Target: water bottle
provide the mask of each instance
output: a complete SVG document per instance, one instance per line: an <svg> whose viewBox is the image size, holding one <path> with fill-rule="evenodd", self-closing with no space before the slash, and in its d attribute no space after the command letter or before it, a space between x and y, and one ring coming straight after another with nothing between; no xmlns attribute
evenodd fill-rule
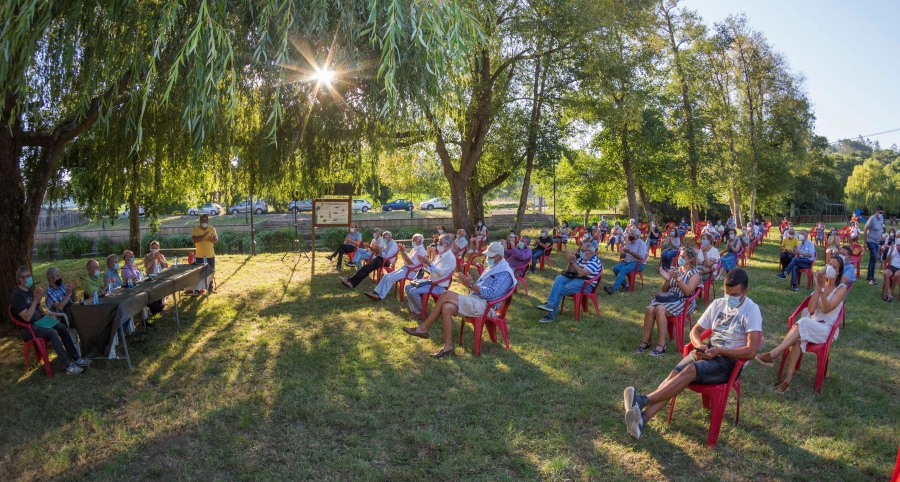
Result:
<svg viewBox="0 0 900 482"><path fill-rule="evenodd" d="M95 305L99 304L99 299L97 290L94 290L93 293L93 304Z"/></svg>
<svg viewBox="0 0 900 482"><path fill-rule="evenodd" d="M112 280L110 280L108 288L108 292L111 296L112 295L114 288L114 284Z"/></svg>
<svg viewBox="0 0 900 482"><path fill-rule="evenodd" d="M178 266L178 258L176 255L174 258L174 266Z"/></svg>
<svg viewBox="0 0 900 482"><path fill-rule="evenodd" d="M127 285L129 289L133 288L133 284L132 277L128 277L128 280Z"/></svg>
<svg viewBox="0 0 900 482"><path fill-rule="evenodd" d="M154 268L155 274L159 274L161 270L160 264L159 262L155 262L154 264Z"/></svg>

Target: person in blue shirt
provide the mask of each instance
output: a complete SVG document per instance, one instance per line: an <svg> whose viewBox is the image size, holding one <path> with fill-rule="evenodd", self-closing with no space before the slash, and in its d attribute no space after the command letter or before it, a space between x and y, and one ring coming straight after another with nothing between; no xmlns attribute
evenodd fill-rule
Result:
<svg viewBox="0 0 900 482"><path fill-rule="evenodd" d="M573 278L562 275L557 276L552 287L546 303L537 306L538 309L548 313L538 322L545 323L554 321L563 297L580 292L583 288L592 289L597 281L592 282L585 288L586 281L602 272L602 265L599 258L595 255L596 249L592 243L583 243L578 251L569 251L565 252L568 263L566 271L575 271L579 277Z"/></svg>
<svg viewBox="0 0 900 482"><path fill-rule="evenodd" d="M112 282L113 288L118 288L123 285L123 281L118 272L119 268L118 257L114 254L107 256L107 269L104 276L104 282L106 286L109 286Z"/></svg>
<svg viewBox="0 0 900 482"><path fill-rule="evenodd" d="M800 269L806 269L811 267L816 255L816 249L814 244L808 238L808 233L805 229L800 232L798 239L800 243L793 253L794 256L786 267L784 272L777 275L781 279L786 279L790 273L792 290L798 292L798 275Z"/></svg>
<svg viewBox="0 0 900 482"><path fill-rule="evenodd" d="M855 266L851 263L852 257L852 248L849 246L842 246L839 250L840 255L844 261L843 277L841 282L848 286L852 285L856 280Z"/></svg>

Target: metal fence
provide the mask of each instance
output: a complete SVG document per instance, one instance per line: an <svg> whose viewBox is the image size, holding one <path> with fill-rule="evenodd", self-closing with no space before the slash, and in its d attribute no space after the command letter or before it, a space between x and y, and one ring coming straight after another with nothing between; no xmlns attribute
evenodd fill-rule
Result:
<svg viewBox="0 0 900 482"><path fill-rule="evenodd" d="M88 221L81 211L52 211L42 210L38 222L37 231L52 231L70 228L84 224Z"/></svg>

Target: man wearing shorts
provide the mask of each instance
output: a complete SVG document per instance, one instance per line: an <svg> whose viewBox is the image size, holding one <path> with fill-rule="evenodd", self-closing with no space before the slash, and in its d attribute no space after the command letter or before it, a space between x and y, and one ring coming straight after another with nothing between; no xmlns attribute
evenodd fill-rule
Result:
<svg viewBox="0 0 900 482"><path fill-rule="evenodd" d="M487 267L476 283L466 273L458 273L457 278L460 283L469 289L469 295L461 295L446 290L441 294L432 310L424 321L415 328L404 327L403 331L409 335L428 339L428 331L431 325L441 316L444 335L444 348L430 355L434 358L439 358L454 352L453 337L454 332L452 317L456 315L467 317L478 317L483 316L488 302L493 301L503 296L515 287L516 281L512 269L503 257L505 248L498 242L493 242L485 251Z"/></svg>
<svg viewBox="0 0 900 482"><path fill-rule="evenodd" d="M694 350L676 365L673 370L654 392L646 395L637 394L635 387L627 387L624 392L627 432L638 439L646 424L656 413L667 405L672 397L677 396L691 383L706 385L727 383L737 360L749 360L754 358L760 346L762 331L762 318L759 306L747 297L748 279L746 271L737 267L729 272L724 279L726 297L713 300L691 331L690 337ZM707 329L711 329L712 333L706 344L700 337Z"/></svg>

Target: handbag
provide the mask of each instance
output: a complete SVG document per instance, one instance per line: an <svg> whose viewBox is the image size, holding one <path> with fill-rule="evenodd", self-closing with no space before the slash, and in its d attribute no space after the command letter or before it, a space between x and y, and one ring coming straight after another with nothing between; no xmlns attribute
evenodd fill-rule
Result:
<svg viewBox="0 0 900 482"><path fill-rule="evenodd" d="M655 301L659 303L667 303L677 301L681 298L675 293L666 291L667 292L662 292L658 293L655 297Z"/></svg>
<svg viewBox="0 0 900 482"><path fill-rule="evenodd" d="M569 279L573 279L580 278L580 277L576 271L571 270L567 270L562 273L562 275Z"/></svg>

